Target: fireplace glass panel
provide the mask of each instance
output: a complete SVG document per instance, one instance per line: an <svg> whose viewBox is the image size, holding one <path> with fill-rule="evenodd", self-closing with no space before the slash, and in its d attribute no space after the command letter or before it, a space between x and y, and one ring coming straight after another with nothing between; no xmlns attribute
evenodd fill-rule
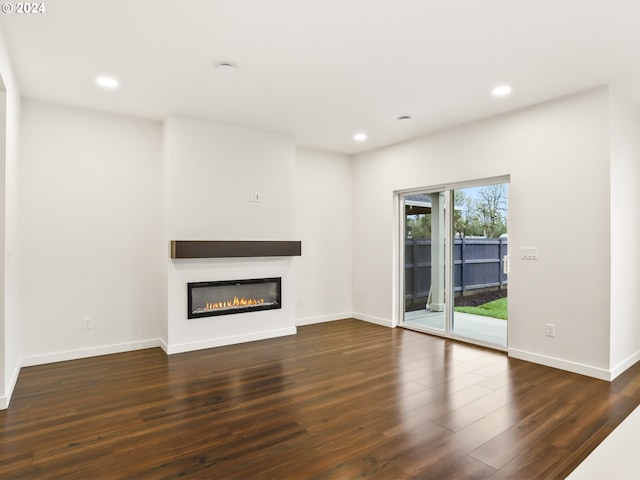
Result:
<svg viewBox="0 0 640 480"><path fill-rule="evenodd" d="M232 314L281 308L281 278L265 278L259 279L188 283L188 319L203 317Z"/></svg>

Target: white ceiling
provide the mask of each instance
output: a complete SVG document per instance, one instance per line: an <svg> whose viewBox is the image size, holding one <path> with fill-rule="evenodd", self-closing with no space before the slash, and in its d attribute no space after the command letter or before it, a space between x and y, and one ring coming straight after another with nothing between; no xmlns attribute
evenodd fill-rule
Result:
<svg viewBox="0 0 640 480"><path fill-rule="evenodd" d="M0 14L0 21L23 96L155 119L176 113L291 135L298 144L347 153L356 153L600 85L612 84L640 105L640 0L45 0L45 14ZM93 79L104 72L117 76L121 85L115 92L98 88ZM515 89L509 98L493 99L489 93L492 87L507 82ZM227 61L237 66L237 73L223 76L214 66ZM352 141L354 132L365 131L370 138L362 144ZM401 115L413 116L409 124L396 120Z"/></svg>

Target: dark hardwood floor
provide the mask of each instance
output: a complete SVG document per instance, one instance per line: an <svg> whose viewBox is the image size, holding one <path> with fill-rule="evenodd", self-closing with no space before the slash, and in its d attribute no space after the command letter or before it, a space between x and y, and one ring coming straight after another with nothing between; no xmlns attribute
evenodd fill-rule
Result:
<svg viewBox="0 0 640 480"><path fill-rule="evenodd" d="M334 479L493 478L543 479L564 478L640 403L640 363L611 383L513 359L504 354L403 329L390 329L353 320L300 327L295 336L168 356L160 348L22 369L9 410L0 412L0 478L5 479L166 479Z"/></svg>

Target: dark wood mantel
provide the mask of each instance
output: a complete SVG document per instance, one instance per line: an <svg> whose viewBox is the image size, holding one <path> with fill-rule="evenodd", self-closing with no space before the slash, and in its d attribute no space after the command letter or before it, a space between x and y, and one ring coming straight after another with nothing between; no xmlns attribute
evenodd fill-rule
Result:
<svg viewBox="0 0 640 480"><path fill-rule="evenodd" d="M173 240L171 243L171 259L205 258L253 257L292 256L301 256L301 241L187 241Z"/></svg>

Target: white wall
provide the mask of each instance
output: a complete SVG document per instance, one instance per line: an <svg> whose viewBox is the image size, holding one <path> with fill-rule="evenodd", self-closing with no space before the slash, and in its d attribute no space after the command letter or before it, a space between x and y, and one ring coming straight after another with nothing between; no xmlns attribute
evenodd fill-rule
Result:
<svg viewBox="0 0 640 480"><path fill-rule="evenodd" d="M294 203L295 147L291 137L186 117L172 116L165 121L165 156L168 161L166 173L168 228L169 240L287 240L294 238ZM249 192L261 193L261 203L247 202Z"/></svg>
<svg viewBox="0 0 640 480"><path fill-rule="evenodd" d="M298 294L296 316L296 324L301 325L351 317L352 307L352 193L351 158L345 155L299 147L296 150L296 237L302 241L303 255L296 263Z"/></svg>
<svg viewBox="0 0 640 480"><path fill-rule="evenodd" d="M186 117L172 116L165 121L165 171L167 226L166 245L171 240L295 240L295 150L293 139L286 136ZM168 280L168 328L165 348L170 353L185 351L295 333L295 315L296 281L292 267L294 258L235 259L167 260ZM282 276L283 308L278 310L188 320L186 304L187 282L269 277ZM250 192L260 193L261 201L257 203L247 201Z"/></svg>
<svg viewBox="0 0 640 480"><path fill-rule="evenodd" d="M640 359L640 324L637 298L640 298L640 252L638 248L640 241L640 216L637 211L640 204L640 109L616 91L611 89L610 119L611 126L611 259L611 368L619 373Z"/></svg>
<svg viewBox="0 0 640 480"><path fill-rule="evenodd" d="M6 226L5 216L6 194L6 116L6 92L2 81L0 78L0 368L0 396L1 408L7 408L10 395L4 393L13 390L4 379L10 378L10 372L6 369L7 359L5 339L6 339L6 330L5 291L6 287L5 276L6 252L5 246Z"/></svg>
<svg viewBox="0 0 640 480"><path fill-rule="evenodd" d="M394 219L394 191L507 175L511 178L509 190L509 232L512 260L509 290L509 339L510 355L603 378L609 375L609 263L610 241L608 90L601 88L359 155L354 158L353 185L353 239L354 315L365 320L390 324L397 313L392 310L394 241L392 230ZM539 247L539 261L528 261L518 258L522 247ZM556 324L556 337L545 337L545 323Z"/></svg>
<svg viewBox="0 0 640 480"><path fill-rule="evenodd" d="M20 107L20 94L4 39L0 31L0 76L4 85L2 115L4 116L0 128L4 128L1 159L4 175L0 205L2 212L2 249L0 253L0 275L2 275L2 302L0 310L0 409L7 407L19 372L20 360L20 345L21 327L18 306L18 267L19 263L18 220L18 190L17 186Z"/></svg>
<svg viewBox="0 0 640 480"><path fill-rule="evenodd" d="M33 100L24 100L22 117L20 189L20 242L22 259L20 271L20 311L25 333L22 344L22 354L26 365L155 345L160 334L160 324L166 317L166 268L167 248L164 242L161 137L160 123L55 105ZM93 329L82 330L84 317L92 317Z"/></svg>

